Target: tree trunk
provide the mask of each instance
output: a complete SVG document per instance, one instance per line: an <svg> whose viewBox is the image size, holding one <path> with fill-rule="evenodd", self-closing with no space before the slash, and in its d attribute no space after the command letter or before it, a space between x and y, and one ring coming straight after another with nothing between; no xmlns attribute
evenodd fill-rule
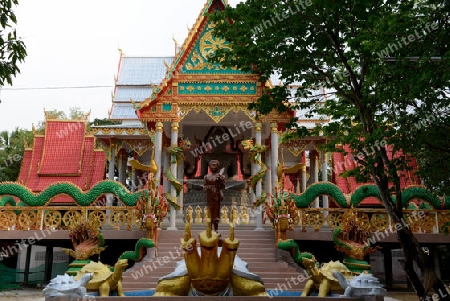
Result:
<svg viewBox="0 0 450 301"><path fill-rule="evenodd" d="M422 248L410 228L408 223L404 220L399 177L396 172L392 173L396 190L396 202L393 201L389 189L389 181L385 172L384 163L380 158L376 167L372 168L372 177L376 184L380 192L381 198L385 208L398 229L397 225L401 225L401 229L397 231L398 239L404 252L405 260L405 264L404 269L411 284L420 300L432 300L428 294L432 288L438 294L440 294L440 300L450 301L449 293L447 293L445 284L437 277L433 267L425 265L425 255ZM425 276L424 285L414 268L414 261ZM383 147L380 151L383 158L387 159L386 151Z"/></svg>

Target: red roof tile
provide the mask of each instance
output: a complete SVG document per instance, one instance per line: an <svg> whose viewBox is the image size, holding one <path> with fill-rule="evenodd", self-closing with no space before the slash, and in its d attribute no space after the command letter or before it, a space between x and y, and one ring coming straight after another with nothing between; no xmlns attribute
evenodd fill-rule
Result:
<svg viewBox="0 0 450 301"><path fill-rule="evenodd" d="M38 172L41 175L80 175L81 171L83 148L86 125L86 121L53 121L47 120L46 124L44 148Z"/></svg>
<svg viewBox="0 0 450 301"><path fill-rule="evenodd" d="M28 169L27 183L25 185L33 191L36 191L35 187L39 180L38 173L37 175L39 163L41 158L44 144L44 136L35 136L34 138L32 156L30 164L30 166Z"/></svg>
<svg viewBox="0 0 450 301"><path fill-rule="evenodd" d="M368 184L374 184L374 182L366 182L364 183L356 181L355 177L342 177L341 175L344 171L353 169L357 166L357 162L353 158L353 154L349 146L345 145L343 149L347 154L345 155L341 152L332 153L333 178L336 185L341 189L343 193L352 193L360 186ZM400 175L401 189L403 189L411 185L416 185L420 184L420 180L414 173L417 168L417 163L414 158L408 157L412 171L402 171ZM379 205L381 204L380 200L374 197L367 197L359 204L364 205ZM388 159L392 159L393 155L393 146L387 146ZM403 155L402 151L397 151L394 156L399 156Z"/></svg>
<svg viewBox="0 0 450 301"><path fill-rule="evenodd" d="M92 136L85 136L85 123L77 121L68 121L46 120L46 136L35 135L32 150L26 150L19 175L17 180L34 192L41 192L51 185L58 182L69 182L74 184L84 191L88 190L95 184L105 178L106 154L100 150L95 150L95 138ZM59 195L52 200L53 203L64 203L73 202L72 198L67 195Z"/></svg>
<svg viewBox="0 0 450 301"><path fill-rule="evenodd" d="M106 171L105 172L106 162L106 154L104 151L96 150L94 152L94 161L93 165L94 169L93 168L92 175L90 185L90 187L92 187L98 182L105 179Z"/></svg>
<svg viewBox="0 0 450 301"><path fill-rule="evenodd" d="M22 161L21 167L17 181L18 182L21 184L25 185L27 182L29 174L30 165L32 157L32 149L25 149L24 151L24 155Z"/></svg>

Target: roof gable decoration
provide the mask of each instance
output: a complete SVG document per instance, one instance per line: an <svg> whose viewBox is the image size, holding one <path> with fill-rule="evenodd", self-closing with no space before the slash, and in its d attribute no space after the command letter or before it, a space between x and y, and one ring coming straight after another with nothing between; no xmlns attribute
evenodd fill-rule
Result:
<svg viewBox="0 0 450 301"><path fill-rule="evenodd" d="M189 96L194 96L196 103L213 102L212 114L217 119L217 104L227 104L227 106L236 106L236 96L244 97L239 101L246 109L246 104L260 94L261 86L254 74L231 68L226 68L217 63L212 63L208 61L217 49L229 47L229 43L222 38L215 37L213 33L215 25L207 20L207 13L217 9L223 9L229 3L224 0L209 0L202 11L170 66L166 66L167 72L165 77L158 87L153 87L153 94L137 107L137 114L141 121L155 120L160 121L167 121L182 118L184 114L178 110L183 108L177 104L182 99L192 105ZM231 104L229 99L221 99L225 96L232 97ZM213 101L211 96L221 96Z"/></svg>
<svg viewBox="0 0 450 301"><path fill-rule="evenodd" d="M211 10L216 8L219 7L224 7L228 5L228 0L208 0L202 12L202 14L203 16L210 12Z"/></svg>
<svg viewBox="0 0 450 301"><path fill-rule="evenodd" d="M141 107L144 107L150 104L162 92L169 86L168 83L173 77L177 70L183 69L183 65L186 61L186 57L192 54L193 45L198 43L199 36L204 36L205 33L213 30L213 24L208 30L202 29L207 21L207 14L216 9L223 9L228 4L228 0L208 0L199 16L198 17L194 25L190 30L188 36L183 43L171 64L167 66L167 71L164 79L158 87L154 88L152 95L143 103ZM213 46L212 41L217 39L211 38L209 34L204 37L206 47L201 48L205 51L211 52L211 49L206 46ZM217 40L216 43L223 44L223 40ZM196 65L196 57L194 60L190 62ZM199 45L195 45L197 49L200 49ZM202 59L206 58L203 55Z"/></svg>
<svg viewBox="0 0 450 301"><path fill-rule="evenodd" d="M230 49L229 42L223 38L215 36L213 32L215 24L211 22L207 22L206 25L195 43L183 66L179 69L182 74L215 74L217 73L226 74L245 73L235 68L226 68L217 63L212 63L208 60L213 57L217 49Z"/></svg>

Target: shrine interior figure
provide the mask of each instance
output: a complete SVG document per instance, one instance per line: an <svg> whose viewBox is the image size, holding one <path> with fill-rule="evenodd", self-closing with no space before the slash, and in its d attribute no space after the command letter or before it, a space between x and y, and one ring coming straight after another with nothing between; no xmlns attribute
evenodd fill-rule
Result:
<svg viewBox="0 0 450 301"><path fill-rule="evenodd" d="M201 178L208 174L208 165L211 160L217 160L221 163L221 167L225 169L224 175L228 178L237 179L238 175L238 161L240 150L235 146L235 141L228 131L226 127L214 127L216 126L210 128L210 129L204 138L203 142L208 148L208 152L201 157ZM230 137L227 141L223 137Z"/></svg>

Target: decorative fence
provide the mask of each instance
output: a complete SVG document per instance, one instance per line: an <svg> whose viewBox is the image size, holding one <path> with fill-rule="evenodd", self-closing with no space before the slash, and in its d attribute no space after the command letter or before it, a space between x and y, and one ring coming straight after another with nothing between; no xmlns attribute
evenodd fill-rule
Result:
<svg viewBox="0 0 450 301"><path fill-rule="evenodd" d="M86 222L88 220L93 220L97 222L100 227L107 225L111 226L114 230L127 229L125 230L141 229L142 225L142 216L140 211L136 210L136 206L70 206L18 207L9 206L0 208L0 230L47 230L66 229L72 223Z"/></svg>
<svg viewBox="0 0 450 301"><path fill-rule="evenodd" d="M145 228L142 222L142 213L133 206L48 206L22 207L6 206L0 208L0 230L47 230L66 229L71 223L90 220L96 220L101 227L117 230L141 230ZM416 233L443 233L450 223L450 210L429 210L425 209L405 210L401 225L396 225L383 209L353 208L357 215L357 221L360 226L373 232L378 231L394 230L400 226L408 226ZM327 231L334 230L342 224L342 217L347 208L299 208L300 221L295 230L302 231ZM248 206L238 206L235 205L221 208L221 224L227 224L231 222L238 225L254 224L257 216L264 216L264 212L259 212ZM184 221L188 218L195 224L204 224L204 209L199 206L193 208L189 205L182 216ZM271 223L266 219L265 224Z"/></svg>

